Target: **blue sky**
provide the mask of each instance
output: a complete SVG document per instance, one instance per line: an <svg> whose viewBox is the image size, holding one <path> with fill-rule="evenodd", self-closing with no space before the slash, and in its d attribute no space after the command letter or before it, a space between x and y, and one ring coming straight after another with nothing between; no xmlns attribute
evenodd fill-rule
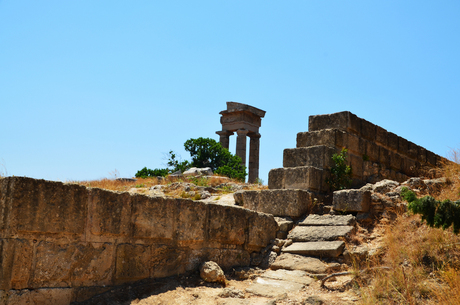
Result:
<svg viewBox="0 0 460 305"><path fill-rule="evenodd" d="M438 154L446 156L450 149L460 147L458 116L460 112L460 1L132 1L0 1L0 118L1 122L0 169L11 175L66 181L97 179L110 176L116 169L122 177L132 177L139 169L164 167L164 154L172 149L188 160L183 144L188 138L209 137L219 140L215 132L221 129L219 112L226 109L226 101L245 103L267 111L261 127L260 176L267 184L269 169L282 167L283 149L295 147L296 133L308 130L308 116L347 110ZM236 139L232 136L230 146L234 153Z"/></svg>

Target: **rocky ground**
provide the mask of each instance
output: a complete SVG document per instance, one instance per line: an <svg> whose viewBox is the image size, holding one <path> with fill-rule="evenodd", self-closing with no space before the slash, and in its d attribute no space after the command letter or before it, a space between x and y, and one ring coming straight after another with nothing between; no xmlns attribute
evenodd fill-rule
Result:
<svg viewBox="0 0 460 305"><path fill-rule="evenodd" d="M146 280L131 286L124 286L93 298L82 304L140 304L144 305L161 304L285 304L352 304L360 301L359 291L354 281L356 266L381 254L384 235L395 214L405 210L405 203L398 197L403 185L421 194L430 194L437 191L444 180L425 180L413 178L403 184L393 181L385 180L373 185L368 184L361 189L370 192L375 214L358 221L352 233L343 238L346 243L346 251L335 259L322 259L283 252L286 246L292 243L288 240L274 240L270 250L275 253L276 260L269 263L269 268L237 268L225 272L226 282L207 283L201 278L198 271L194 273L156 280ZM168 185L132 188L128 191L155 196L166 196L172 192L183 197L231 205L235 204L232 193L243 188L242 186L200 187L190 183L175 183ZM347 273L327 279L323 284L322 279L334 273Z"/></svg>

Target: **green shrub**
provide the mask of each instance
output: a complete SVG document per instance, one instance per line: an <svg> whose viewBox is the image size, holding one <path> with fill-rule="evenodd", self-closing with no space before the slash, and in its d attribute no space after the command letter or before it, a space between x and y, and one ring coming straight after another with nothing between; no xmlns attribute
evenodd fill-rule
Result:
<svg viewBox="0 0 460 305"><path fill-rule="evenodd" d="M144 167L144 168L138 171L135 175L136 178L140 178L155 177L161 176L163 177L167 176L169 172L168 169L155 169L153 170L146 167Z"/></svg>
<svg viewBox="0 0 460 305"><path fill-rule="evenodd" d="M333 154L332 158L335 164L330 168L330 177L325 180L329 185L332 191L345 189L351 186L352 180L351 178L352 174L352 167L346 164L347 154L348 149L344 148L337 154Z"/></svg>
<svg viewBox="0 0 460 305"><path fill-rule="evenodd" d="M447 200L439 201L430 196L425 196L421 198L417 198L415 193L404 186L401 192L401 197L409 203L408 208L412 213L421 215L422 220L426 221L427 225L431 227L446 229L452 226L455 234L458 234L460 230L460 200L456 201Z"/></svg>
<svg viewBox="0 0 460 305"><path fill-rule="evenodd" d="M197 167L201 168L205 167L209 167L217 174L244 181L246 174L247 176L246 169L241 163L242 162L241 158L230 153L227 149L223 148L219 142L209 138L200 138L187 140L184 144L185 150L189 152L192 158L191 165L193 167Z"/></svg>

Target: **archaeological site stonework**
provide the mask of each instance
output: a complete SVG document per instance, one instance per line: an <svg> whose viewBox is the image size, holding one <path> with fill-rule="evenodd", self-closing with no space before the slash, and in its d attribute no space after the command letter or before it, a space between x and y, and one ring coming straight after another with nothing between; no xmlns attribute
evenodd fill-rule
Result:
<svg viewBox="0 0 460 305"><path fill-rule="evenodd" d="M195 270L205 261L212 260L224 268L249 265L251 254L265 247L274 238L278 227L272 215L262 214L235 206L211 204L184 199L174 199L116 192L64 183L18 177L0 178L0 304L68 304L85 300L96 294L109 290L113 286L148 278L160 278Z"/></svg>
<svg viewBox="0 0 460 305"><path fill-rule="evenodd" d="M297 133L297 147L283 150L283 168L272 169L269 173L268 190L242 192L235 195L237 202L248 209L271 214L282 217L286 216L296 218L312 210L317 202L331 201L332 197L327 195L331 192L326 180L329 176L329 169L333 165L332 154L340 152L342 148L348 149L348 164L352 167L353 179L352 188L358 188L368 183L374 183L386 179L402 182L411 177L415 177L441 164L443 158L397 135L354 115L350 112L347 111L324 115L309 116L309 131Z"/></svg>
<svg viewBox="0 0 460 305"><path fill-rule="evenodd" d="M247 137L251 138L250 139L249 164L248 169L249 173L248 178L248 183L255 183L259 177L259 157L260 137L259 128L261 125L261 119L264 117L266 112L257 108L244 104L233 102L227 102L227 110L221 111L221 118L222 130L216 132L220 137L220 143L224 148L229 149L229 137L236 132L237 134L236 149L236 155L242 159L242 165L246 167L246 147Z"/></svg>
<svg viewBox="0 0 460 305"><path fill-rule="evenodd" d="M214 261L225 269L236 266L258 265L262 256L268 253L268 259L279 260L296 254L337 257L344 252L344 241L339 239L353 231L355 219L352 215L332 219L332 215L307 215L317 211L319 205L330 203L337 210L365 214L369 211L371 205L383 209L386 203L374 202L372 191L400 197L393 190L410 177L415 177L441 164L443 158L411 142L348 112L341 112L333 114L310 116L309 131L297 133L297 148L284 149L283 168L272 169L269 174L269 189L254 191L241 191L234 193L235 206L111 191L70 184L20 177L0 178L0 304L66 304L83 301L123 284L149 279L162 278L197 270L204 261ZM222 131L217 132L224 147L228 148L230 134L237 133L237 153L245 163L246 149L246 136L250 137L249 181L255 181L258 176L260 125L265 111L243 104L227 102L227 110L221 112ZM326 182L334 153L340 152L343 147L348 149L348 162L353 168L353 189L332 192ZM280 256L270 250L275 242L279 254L282 240L283 246ZM378 182L382 184L365 185Z"/></svg>

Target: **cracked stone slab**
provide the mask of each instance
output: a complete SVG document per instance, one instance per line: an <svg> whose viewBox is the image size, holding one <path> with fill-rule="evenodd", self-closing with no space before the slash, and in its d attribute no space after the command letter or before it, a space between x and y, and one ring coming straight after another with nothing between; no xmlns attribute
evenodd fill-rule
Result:
<svg viewBox="0 0 460 305"><path fill-rule="evenodd" d="M301 270L289 270L280 269L276 270L266 270L260 277L278 280L282 280L286 281L293 282L305 285L309 285L313 282L312 278L308 277L306 272Z"/></svg>
<svg viewBox="0 0 460 305"><path fill-rule="evenodd" d="M270 298L275 298L284 295L285 293L302 290L305 286L305 285L293 282L288 281L271 279L260 277L259 276L252 285L245 290L245 291L258 296Z"/></svg>
<svg viewBox="0 0 460 305"><path fill-rule="evenodd" d="M343 241L323 241L319 242L297 242L283 249L282 252L294 254L306 255L310 256L331 257L338 257L343 252L345 244Z"/></svg>
<svg viewBox="0 0 460 305"><path fill-rule="evenodd" d="M228 299L221 299L217 300L217 305L273 305L276 304L272 301L268 301L265 299L260 298L242 299L226 298Z"/></svg>
<svg viewBox="0 0 460 305"><path fill-rule="evenodd" d="M327 265L317 258L299 255L288 253L281 253L281 255L277 257L276 261L269 267L274 270L280 269L293 270L299 270L315 274L323 274L327 272Z"/></svg>
<svg viewBox="0 0 460 305"><path fill-rule="evenodd" d="M356 221L356 217L352 215L331 215L327 214L325 215L321 215L311 214L302 220L298 222L298 226L351 226L355 225Z"/></svg>
<svg viewBox="0 0 460 305"><path fill-rule="evenodd" d="M288 239L293 239L291 240L300 242L317 241L329 241L336 240L340 237L345 237L349 234L354 230L354 226L300 226L296 226L288 235Z"/></svg>

